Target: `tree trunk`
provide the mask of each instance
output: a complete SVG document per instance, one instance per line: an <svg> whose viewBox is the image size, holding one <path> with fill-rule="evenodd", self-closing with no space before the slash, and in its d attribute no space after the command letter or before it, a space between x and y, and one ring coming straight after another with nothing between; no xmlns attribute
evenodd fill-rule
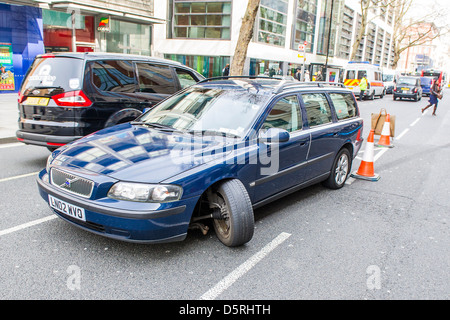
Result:
<svg viewBox="0 0 450 320"><path fill-rule="evenodd" d="M242 23L238 40L232 60L230 68L230 76L238 76L242 75L247 54L248 45L252 38L253 34L254 24L258 10L260 2L260 0L249 0L248 3L245 15L242 20Z"/></svg>

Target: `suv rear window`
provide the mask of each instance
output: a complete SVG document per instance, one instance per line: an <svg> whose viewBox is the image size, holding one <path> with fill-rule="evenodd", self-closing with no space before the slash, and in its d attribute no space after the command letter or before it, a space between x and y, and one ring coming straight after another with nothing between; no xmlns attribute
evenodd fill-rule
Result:
<svg viewBox="0 0 450 320"><path fill-rule="evenodd" d="M83 60L74 58L62 57L54 57L50 58L39 58L35 60L22 86L21 94L23 94L27 89L60 87L66 91L72 91L81 89L82 84L83 66Z"/></svg>

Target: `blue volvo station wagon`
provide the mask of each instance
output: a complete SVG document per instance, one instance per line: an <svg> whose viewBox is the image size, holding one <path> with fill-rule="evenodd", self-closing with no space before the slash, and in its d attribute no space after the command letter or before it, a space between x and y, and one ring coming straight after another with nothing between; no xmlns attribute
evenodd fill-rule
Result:
<svg viewBox="0 0 450 320"><path fill-rule="evenodd" d="M46 168L41 171L37 180L40 194L58 216L86 230L115 239L133 242L154 243L184 240L189 229L198 228L205 232L212 226L219 240L227 246L240 246L251 240L254 232L254 209L305 187L321 182L327 187L337 189L343 187L351 169L352 161L361 147L363 124L353 93L341 85L316 82L310 83L247 77L211 78L184 89L163 101L133 121L98 131L58 149L49 156Z"/></svg>

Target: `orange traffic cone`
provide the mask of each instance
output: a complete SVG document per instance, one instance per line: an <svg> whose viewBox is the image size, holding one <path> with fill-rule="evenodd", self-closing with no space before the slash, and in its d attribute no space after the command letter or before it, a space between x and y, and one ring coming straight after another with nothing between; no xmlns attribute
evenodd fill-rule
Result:
<svg viewBox="0 0 450 320"><path fill-rule="evenodd" d="M369 134L366 143L363 159L361 162L359 169L355 172L351 174L352 177L365 180L374 181L378 181L380 178L380 176L374 172L374 135L375 133L373 128Z"/></svg>
<svg viewBox="0 0 450 320"><path fill-rule="evenodd" d="M386 117L382 130L380 138L376 146L381 147L386 147L390 148L395 147L391 144L390 139L390 115L388 114L387 113Z"/></svg>

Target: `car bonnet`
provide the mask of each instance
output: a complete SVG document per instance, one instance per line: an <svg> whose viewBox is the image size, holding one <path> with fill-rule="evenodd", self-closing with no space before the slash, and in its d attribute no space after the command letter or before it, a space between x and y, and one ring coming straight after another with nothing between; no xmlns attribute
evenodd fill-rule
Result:
<svg viewBox="0 0 450 320"><path fill-rule="evenodd" d="M172 132L165 132L155 129L127 124L121 125L102 130L78 140L55 151L52 164L70 170L70 167L86 170L111 177L118 180L148 183L157 183L207 162L222 158L231 149L225 147L231 140L219 137L204 137Z"/></svg>

